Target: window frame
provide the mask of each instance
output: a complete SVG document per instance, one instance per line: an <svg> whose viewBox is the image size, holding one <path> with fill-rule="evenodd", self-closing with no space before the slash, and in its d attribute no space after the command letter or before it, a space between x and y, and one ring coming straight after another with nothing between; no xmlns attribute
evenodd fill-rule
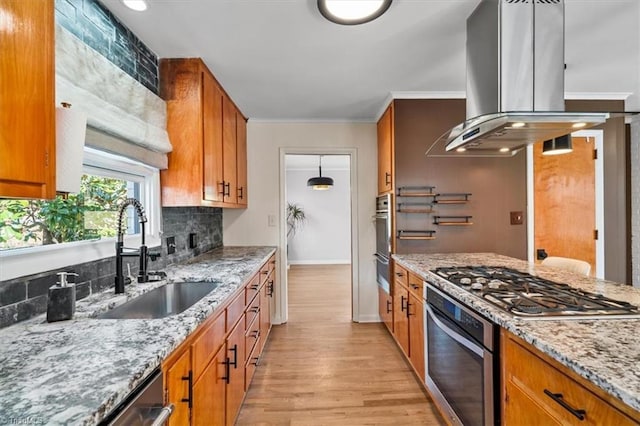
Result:
<svg viewBox="0 0 640 426"><path fill-rule="evenodd" d="M115 256L115 237L96 240L88 240L0 251L0 281L12 279L111 257ZM130 179L132 175L140 179L140 200L145 209L148 221L146 227L145 243L149 248L161 246L162 224L160 193L160 173L158 169L130 159L88 147L84 147L83 172L105 174L110 176ZM141 234L124 235L125 246L138 247L141 243Z"/></svg>

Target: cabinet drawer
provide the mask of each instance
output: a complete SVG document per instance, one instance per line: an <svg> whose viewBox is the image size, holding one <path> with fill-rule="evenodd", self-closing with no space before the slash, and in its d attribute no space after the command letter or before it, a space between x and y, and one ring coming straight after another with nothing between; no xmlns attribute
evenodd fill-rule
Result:
<svg viewBox="0 0 640 426"><path fill-rule="evenodd" d="M275 270L276 260L275 255L272 255L268 262L268 267L269 273L273 272Z"/></svg>
<svg viewBox="0 0 640 426"><path fill-rule="evenodd" d="M423 279L420 277L412 273L408 273L408 285L410 293L414 294L416 297L421 298L423 297Z"/></svg>
<svg viewBox="0 0 640 426"><path fill-rule="evenodd" d="M245 288L245 306L249 306L252 301L259 291L260 285L260 278L259 274L253 277L250 281Z"/></svg>
<svg viewBox="0 0 640 426"><path fill-rule="evenodd" d="M270 272L269 267L269 262L266 262L261 268L259 273L260 279L260 284L264 283L267 279L269 275Z"/></svg>
<svg viewBox="0 0 640 426"><path fill-rule="evenodd" d="M257 316L253 316L253 320L247 329L245 335L245 352L248 358L244 360L247 361L247 360L254 347L260 338L260 324Z"/></svg>
<svg viewBox="0 0 640 426"><path fill-rule="evenodd" d="M259 349L258 351L260 345L255 345L248 358L245 365L245 391L247 391L250 385L258 363L259 359Z"/></svg>
<svg viewBox="0 0 640 426"><path fill-rule="evenodd" d="M245 306L245 296L244 292L237 296L226 309L226 327L227 331L231 330L244 314Z"/></svg>
<svg viewBox="0 0 640 426"><path fill-rule="evenodd" d="M532 415L531 421L535 423L539 415L539 421L552 419L559 424L568 425L638 425L633 420L577 382L514 341L506 339L504 356L506 377L505 382L506 389L505 404L505 411L514 410L521 406L525 396L530 400L529 405L534 404L540 407L541 411L537 413L511 413L504 416L514 418L512 414L526 418ZM513 391L514 405L510 407L510 395ZM577 416L584 416L582 420Z"/></svg>
<svg viewBox="0 0 640 426"><path fill-rule="evenodd" d="M192 342L192 364L194 379L197 379L202 373L212 357L220 346L224 343L225 335L225 315L221 314Z"/></svg>
<svg viewBox="0 0 640 426"><path fill-rule="evenodd" d="M406 287L408 286L408 271L404 268L396 263L394 263L394 280L402 285Z"/></svg>
<svg viewBox="0 0 640 426"><path fill-rule="evenodd" d="M260 297L254 297L251 303L247 308L245 315L245 330L249 330L250 326L255 319L260 313Z"/></svg>

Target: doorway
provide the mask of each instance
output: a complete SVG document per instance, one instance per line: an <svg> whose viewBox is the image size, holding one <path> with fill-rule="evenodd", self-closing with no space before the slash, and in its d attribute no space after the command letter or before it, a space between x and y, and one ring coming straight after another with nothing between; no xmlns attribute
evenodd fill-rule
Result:
<svg viewBox="0 0 640 426"><path fill-rule="evenodd" d="M602 147L603 133L600 129L572 133L573 152L556 156L542 156L542 143L535 144L530 151L530 168L531 173L529 185L530 200L529 213L533 220L529 221L531 225L529 259L539 261L544 255L574 258L586 261L591 264L593 275L599 278L604 278L604 222L602 154Z"/></svg>
<svg viewBox="0 0 640 426"><path fill-rule="evenodd" d="M347 271L350 278L348 292L351 296L348 302L351 308L347 313L352 319L356 317L357 309L357 283L356 277L357 266L353 255L356 251L357 236L354 236L354 222L355 218L353 202L355 189L353 185L355 177L355 151L347 150L326 151L282 150L281 155L281 222L281 247L285 247L281 254L281 261L288 266L282 270L281 283L281 300L283 322L287 322L288 312L289 274L307 268L318 269L335 267ZM309 179L321 176L333 179L333 185L323 190L314 190L308 183ZM305 218L298 222L290 219L297 212L303 212Z"/></svg>

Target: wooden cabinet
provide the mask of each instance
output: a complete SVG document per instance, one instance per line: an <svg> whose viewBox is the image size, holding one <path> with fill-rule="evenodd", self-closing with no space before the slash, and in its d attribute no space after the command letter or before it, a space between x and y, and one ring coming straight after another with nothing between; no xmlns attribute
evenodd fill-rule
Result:
<svg viewBox="0 0 640 426"><path fill-rule="evenodd" d="M401 266L394 263L393 308L392 316L393 320L393 335L421 381L425 383L425 365L424 342L425 337L424 322L423 280L418 276L409 272ZM379 303L387 302L381 295Z"/></svg>
<svg viewBox="0 0 640 426"><path fill-rule="evenodd" d="M234 424L255 370L271 326L269 303L275 276L275 256L263 265L260 271L249 280L218 308L217 312L196 329L163 363L162 368L164 376L165 402L173 403L176 408L169 425L198 425L217 426Z"/></svg>
<svg viewBox="0 0 640 426"><path fill-rule="evenodd" d="M543 424L558 425L640 425L640 414L603 391L530 345L503 329L501 333L501 357L503 382L502 399L503 423L507 425L539 425Z"/></svg>
<svg viewBox="0 0 640 426"><path fill-rule="evenodd" d="M174 410L170 418L169 426L180 426L189 424L190 420L190 414L192 402L190 398L192 394L192 377L190 351L187 346L186 350L180 352L173 363L164 372L164 379L167 398L166 402L174 404Z"/></svg>
<svg viewBox="0 0 640 426"><path fill-rule="evenodd" d="M160 63L160 94L167 104L167 129L174 149L168 156L168 170L161 171L162 200L163 206L191 206L246 207L246 129L241 127L239 133L237 126L238 119L244 124L246 120L200 58L191 58L189 59L162 59ZM241 170L241 179L244 186L241 192L238 186L238 169ZM240 134L241 156L237 156L238 133ZM237 203L239 192L243 193L242 204Z"/></svg>
<svg viewBox="0 0 640 426"><path fill-rule="evenodd" d="M27 198L55 198L56 151L55 144L54 27L54 0L30 1L0 0L0 30L2 34L0 41L0 153L0 197Z"/></svg>
<svg viewBox="0 0 640 426"><path fill-rule="evenodd" d="M381 117L377 124L378 160L378 194L393 192L393 105L393 101Z"/></svg>
<svg viewBox="0 0 640 426"><path fill-rule="evenodd" d="M409 303L409 294L407 288L397 280L394 284L393 297L393 318L394 324L393 329L394 337L402 349L405 355L409 356L409 318L407 315L407 303Z"/></svg>
<svg viewBox="0 0 640 426"><path fill-rule="evenodd" d="M226 345L223 345L217 352L202 374L194 384L193 389L193 411L191 424L200 426L223 425L225 422L226 400L226 389L228 373L227 369L228 365L226 355Z"/></svg>
<svg viewBox="0 0 640 426"><path fill-rule="evenodd" d="M241 320L232 331L227 339L226 347L229 366L229 376L226 392L226 425L233 425L242 403L245 393L245 338L244 327Z"/></svg>
<svg viewBox="0 0 640 426"><path fill-rule="evenodd" d="M380 317L387 328L391 332L393 332L393 300L390 294L380 287L378 287L378 292L379 300L378 304Z"/></svg>
<svg viewBox="0 0 640 426"><path fill-rule="evenodd" d="M238 112L236 112L236 124L237 130L236 139L237 143L236 147L237 167L237 203L244 206L248 206L248 191L247 168L247 123L245 118Z"/></svg>

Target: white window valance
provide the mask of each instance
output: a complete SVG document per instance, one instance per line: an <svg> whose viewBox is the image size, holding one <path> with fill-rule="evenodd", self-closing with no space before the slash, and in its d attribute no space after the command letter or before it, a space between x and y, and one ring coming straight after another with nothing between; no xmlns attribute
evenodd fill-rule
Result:
<svg viewBox="0 0 640 426"><path fill-rule="evenodd" d="M163 100L97 52L60 26L56 24L56 101L58 106L62 102L72 103L72 108L85 112L87 116L87 125L102 132L112 135L123 141L139 147L131 152L140 152L140 147L161 154L164 158L172 148L166 128L166 104ZM144 162L145 158L136 158ZM91 145L89 139L86 144Z"/></svg>

